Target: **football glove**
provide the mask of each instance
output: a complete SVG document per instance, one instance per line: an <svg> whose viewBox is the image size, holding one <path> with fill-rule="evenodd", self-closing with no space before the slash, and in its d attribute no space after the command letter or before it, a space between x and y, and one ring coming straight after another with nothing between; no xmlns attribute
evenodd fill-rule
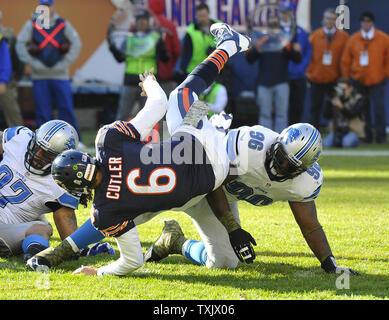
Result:
<svg viewBox="0 0 389 320"><path fill-rule="evenodd" d="M103 243L98 243L94 244L91 248L85 248L82 250L81 251L81 256L94 256L103 253L107 253L111 255L115 255L115 252L112 246L107 242Z"/></svg>
<svg viewBox="0 0 389 320"><path fill-rule="evenodd" d="M350 268L342 267L338 267L335 261L335 258L331 255L330 254L321 264L321 268L327 273L333 274L337 273L337 270L342 270L343 272L344 273L358 276L359 274L358 272L353 270Z"/></svg>
<svg viewBox="0 0 389 320"><path fill-rule="evenodd" d="M239 228L229 233L230 242L235 253L240 261L249 264L253 262L255 258L255 252L251 244L257 245L255 241L251 234L241 228Z"/></svg>

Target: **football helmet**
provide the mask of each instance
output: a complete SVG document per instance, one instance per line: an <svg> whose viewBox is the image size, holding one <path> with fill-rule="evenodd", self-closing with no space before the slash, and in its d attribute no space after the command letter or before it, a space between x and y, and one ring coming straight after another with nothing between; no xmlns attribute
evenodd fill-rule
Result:
<svg viewBox="0 0 389 320"><path fill-rule="evenodd" d="M271 146L267 152L266 156L265 165L266 170L271 180L281 182L295 177L309 169L320 157L322 150L322 140L319 131L311 125L306 123L299 123L290 126L283 130L276 140Z"/></svg>
<svg viewBox="0 0 389 320"><path fill-rule="evenodd" d="M67 150L57 156L52 164L51 173L56 183L70 193L78 197L84 194L88 194L94 179L97 173L97 163L96 159L86 153L74 150Z"/></svg>
<svg viewBox="0 0 389 320"><path fill-rule="evenodd" d="M52 161L54 160L57 155L66 150L73 149L77 149L79 140L78 134L72 126L66 122L61 120L52 120L45 123L40 127L36 131L29 143L27 149L25 156L25 168L32 173L44 176L49 174Z"/></svg>

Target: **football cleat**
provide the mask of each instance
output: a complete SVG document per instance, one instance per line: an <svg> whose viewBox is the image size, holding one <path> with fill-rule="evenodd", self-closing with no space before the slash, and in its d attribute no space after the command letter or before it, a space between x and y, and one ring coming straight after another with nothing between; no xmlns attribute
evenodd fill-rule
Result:
<svg viewBox="0 0 389 320"><path fill-rule="evenodd" d="M234 41L236 45L237 52L242 52L247 51L250 47L251 40L248 36L238 33L227 24L225 23L213 23L210 28L210 32L215 38L218 48L224 41Z"/></svg>
<svg viewBox="0 0 389 320"><path fill-rule="evenodd" d="M182 254L182 246L187 239L186 239L182 230L177 221L174 220L164 221L165 224L161 234L157 240L155 241L147 251L144 258L144 262L156 262L161 260L165 258L170 254Z"/></svg>
<svg viewBox="0 0 389 320"><path fill-rule="evenodd" d="M46 249L47 247L37 243L34 243L29 246L28 247L26 252L24 253L23 258L24 263L28 262L26 261L28 260L38 253Z"/></svg>
<svg viewBox="0 0 389 320"><path fill-rule="evenodd" d="M185 116L181 125L189 125L194 127L197 128L201 119L202 119L207 115L209 110L210 110L210 106L205 102L200 100L196 100L191 106Z"/></svg>
<svg viewBox="0 0 389 320"><path fill-rule="evenodd" d="M40 252L34 256L30 259L27 261L30 261L35 258L36 258L40 261L46 262L46 264L50 267L55 267L62 263L62 262L76 258L76 254L73 250L70 244L67 240L64 240L60 245L55 248L51 247L48 248Z"/></svg>
<svg viewBox="0 0 389 320"><path fill-rule="evenodd" d="M31 270L34 271L39 272L43 272L47 273L48 272L50 268L50 264L45 258L41 257L33 256L33 257L27 260L26 267Z"/></svg>

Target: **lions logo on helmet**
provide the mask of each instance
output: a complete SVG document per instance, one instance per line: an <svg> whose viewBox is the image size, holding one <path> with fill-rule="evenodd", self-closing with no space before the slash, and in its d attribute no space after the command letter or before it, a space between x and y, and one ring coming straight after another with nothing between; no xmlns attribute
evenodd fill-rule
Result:
<svg viewBox="0 0 389 320"><path fill-rule="evenodd" d="M303 123L295 124L283 130L277 140L270 148L267 153L265 163L265 167L271 180L280 182L291 179L304 172L314 164L319 159L322 149L322 143L321 136L318 130L309 124Z"/></svg>
<svg viewBox="0 0 389 320"><path fill-rule="evenodd" d="M47 122L37 129L34 135L28 145L25 157L25 166L29 172L39 175L48 175L50 172L51 164L57 155L66 150L77 148L79 140L77 132L71 125L64 121L60 120L53 120Z"/></svg>

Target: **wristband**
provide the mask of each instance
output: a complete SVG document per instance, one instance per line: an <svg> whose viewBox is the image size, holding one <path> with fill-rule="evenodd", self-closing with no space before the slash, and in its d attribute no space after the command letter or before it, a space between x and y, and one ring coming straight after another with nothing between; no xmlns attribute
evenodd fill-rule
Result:
<svg viewBox="0 0 389 320"><path fill-rule="evenodd" d="M238 224L232 212L230 211L223 213L223 216L219 217L219 221L223 224L226 229L228 233L230 233L242 227Z"/></svg>
<svg viewBox="0 0 389 320"><path fill-rule="evenodd" d="M321 268L325 270L328 273L333 273L335 272L337 267L338 267L334 257L333 255L328 255L321 263Z"/></svg>

